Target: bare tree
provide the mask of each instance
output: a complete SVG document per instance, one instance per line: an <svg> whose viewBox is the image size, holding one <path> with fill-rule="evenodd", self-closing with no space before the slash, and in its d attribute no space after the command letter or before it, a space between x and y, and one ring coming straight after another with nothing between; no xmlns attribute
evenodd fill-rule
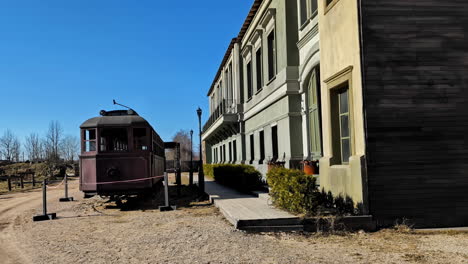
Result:
<svg viewBox="0 0 468 264"><path fill-rule="evenodd" d="M48 144L47 145L47 140L45 138L41 138L43 139L40 139L40 159L41 161L45 161L47 158L49 154L49 152L47 148Z"/></svg>
<svg viewBox="0 0 468 264"><path fill-rule="evenodd" d="M63 130L59 122L57 121L51 121L49 125L49 129L46 135L46 144L45 148L46 148L47 159L50 161L58 161L60 158L60 153L59 151L62 138Z"/></svg>
<svg viewBox="0 0 468 264"><path fill-rule="evenodd" d="M66 135L62 141L61 148L61 152L63 156L63 158L67 161L73 162L78 156L79 150L79 142L78 137L70 135Z"/></svg>
<svg viewBox="0 0 468 264"><path fill-rule="evenodd" d="M176 142L180 143L181 160L184 161L190 161L191 142L190 141L190 132L186 130L181 130L177 132L173 138L173 141Z"/></svg>
<svg viewBox="0 0 468 264"><path fill-rule="evenodd" d="M35 162L39 161L41 158L42 146L41 141L38 134L34 133L31 133L30 135L26 137L25 143L24 147L29 160Z"/></svg>
<svg viewBox="0 0 468 264"><path fill-rule="evenodd" d="M12 143L11 154L11 160L15 162L19 162L20 161L21 149L21 145L19 139L15 136L13 139Z"/></svg>
<svg viewBox="0 0 468 264"><path fill-rule="evenodd" d="M13 147L14 149L15 136L11 130L7 129L4 133L2 137L0 137L0 151L5 159L11 161L13 160Z"/></svg>

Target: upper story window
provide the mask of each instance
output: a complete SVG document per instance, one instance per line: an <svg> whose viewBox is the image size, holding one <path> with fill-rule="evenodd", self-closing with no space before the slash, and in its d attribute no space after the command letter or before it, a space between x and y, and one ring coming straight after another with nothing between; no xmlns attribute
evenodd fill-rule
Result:
<svg viewBox="0 0 468 264"><path fill-rule="evenodd" d="M256 52L256 86L257 91L260 91L262 89L263 85L263 77L262 70L263 72L262 61L262 50L260 46Z"/></svg>
<svg viewBox="0 0 468 264"><path fill-rule="evenodd" d="M308 19L313 17L316 15L317 11L317 0L300 0L300 25L304 25L308 20ZM327 2L332 0L326 0Z"/></svg>
<svg viewBox="0 0 468 264"><path fill-rule="evenodd" d="M225 83L226 87L226 99L229 100L233 97L230 96L232 96L231 89L230 80L229 71L227 68L225 71L226 85Z"/></svg>
<svg viewBox="0 0 468 264"><path fill-rule="evenodd" d="M224 98L224 93L225 95L224 90L223 83L224 82L220 81L219 85L220 89L219 87L220 91L220 103L222 103Z"/></svg>
<svg viewBox="0 0 468 264"><path fill-rule="evenodd" d="M228 71L229 87L229 99L233 100L234 96L233 87L233 72L232 63L230 63L228 67Z"/></svg>
<svg viewBox="0 0 468 264"><path fill-rule="evenodd" d="M216 107L215 104L215 95L213 94L210 98L211 107L210 110L211 108L211 113L213 113Z"/></svg>
<svg viewBox="0 0 468 264"><path fill-rule="evenodd" d="M247 75L247 96L249 100L251 98L253 94L252 79L252 69L251 62L248 62L246 67Z"/></svg>
<svg viewBox="0 0 468 264"><path fill-rule="evenodd" d="M267 43L268 55L267 53L268 59L268 79L271 80L276 74L276 47L275 36L275 32L273 29L269 34L267 38Z"/></svg>

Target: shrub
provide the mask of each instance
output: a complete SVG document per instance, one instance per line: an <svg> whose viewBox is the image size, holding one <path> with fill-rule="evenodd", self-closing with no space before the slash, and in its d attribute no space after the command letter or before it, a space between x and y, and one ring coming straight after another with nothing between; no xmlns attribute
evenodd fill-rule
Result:
<svg viewBox="0 0 468 264"><path fill-rule="evenodd" d="M210 179L214 179L213 168L214 165L210 164L204 164L203 167L203 169L205 177Z"/></svg>
<svg viewBox="0 0 468 264"><path fill-rule="evenodd" d="M307 175L303 172L299 170L293 170L282 168L272 168L267 174L267 181L271 189L270 194L275 204L280 207L294 213L306 213L316 211L319 204L317 187L316 184L316 180L312 175Z"/></svg>
<svg viewBox="0 0 468 264"><path fill-rule="evenodd" d="M212 178L219 183L244 192L253 190L259 187L263 184L262 179L262 175L253 167L248 165L228 164L216 164L214 165L205 165L204 168L205 175Z"/></svg>
<svg viewBox="0 0 468 264"><path fill-rule="evenodd" d="M294 170L282 168L272 168L267 175L267 181L271 189L270 194L276 206L280 207L293 213L305 214L309 215L326 214L351 215L355 213L353 200L349 197L337 196L335 198L331 192L326 192L322 189L321 193L317 188L316 179L311 175L307 175L303 172L299 170Z"/></svg>

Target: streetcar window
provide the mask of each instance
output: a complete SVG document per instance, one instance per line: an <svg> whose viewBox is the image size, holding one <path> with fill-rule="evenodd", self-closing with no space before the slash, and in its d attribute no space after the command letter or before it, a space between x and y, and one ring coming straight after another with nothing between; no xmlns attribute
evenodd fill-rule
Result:
<svg viewBox="0 0 468 264"><path fill-rule="evenodd" d="M96 130L94 129L84 130L84 151L87 152L96 151Z"/></svg>
<svg viewBox="0 0 468 264"><path fill-rule="evenodd" d="M128 150L128 140L127 129L123 128L106 128L101 130L100 139L100 151L105 152L119 152Z"/></svg>
<svg viewBox="0 0 468 264"><path fill-rule="evenodd" d="M148 150L148 140L146 132L146 128L134 128L133 132L134 144L135 150Z"/></svg>
<svg viewBox="0 0 468 264"><path fill-rule="evenodd" d="M86 130L85 135L85 140L95 140L96 138L96 132L93 128L92 130Z"/></svg>
<svg viewBox="0 0 468 264"><path fill-rule="evenodd" d="M94 141L86 141L85 146L85 152L97 151L96 150L96 142Z"/></svg>

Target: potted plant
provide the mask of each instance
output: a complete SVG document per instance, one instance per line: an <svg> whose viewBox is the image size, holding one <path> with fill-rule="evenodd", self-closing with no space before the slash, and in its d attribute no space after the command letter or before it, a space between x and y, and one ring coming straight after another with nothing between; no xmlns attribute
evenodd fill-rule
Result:
<svg viewBox="0 0 468 264"><path fill-rule="evenodd" d="M305 160L300 163L303 164L303 171L306 173L304 174L310 175L319 174L318 160Z"/></svg>
<svg viewBox="0 0 468 264"><path fill-rule="evenodd" d="M273 159L269 159L268 164L267 162L268 166L268 171L269 171L274 168L279 167L283 167L284 169L285 165L285 162L283 157L283 161L279 161L275 158L271 158Z"/></svg>

